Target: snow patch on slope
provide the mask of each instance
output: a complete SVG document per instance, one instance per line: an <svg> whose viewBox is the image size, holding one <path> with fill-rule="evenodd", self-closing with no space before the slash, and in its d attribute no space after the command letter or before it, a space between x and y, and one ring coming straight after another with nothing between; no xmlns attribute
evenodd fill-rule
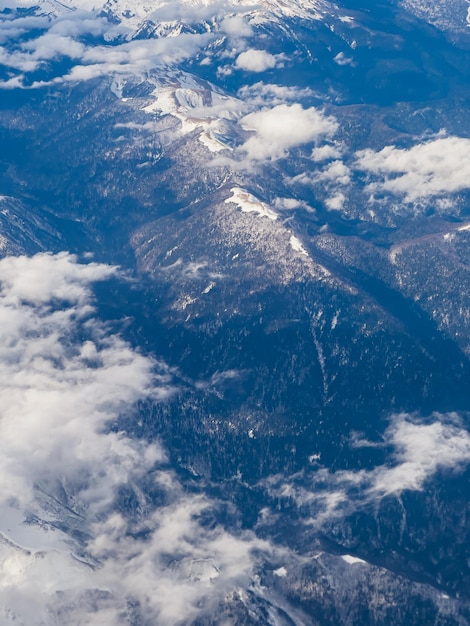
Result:
<svg viewBox="0 0 470 626"><path fill-rule="evenodd" d="M341 556L342 560L347 563L351 565L360 564L366 564L366 561L357 557L355 557L351 555L346 554Z"/></svg>
<svg viewBox="0 0 470 626"><path fill-rule="evenodd" d="M254 213L262 217L266 217L273 221L278 219L278 214L266 204L257 199L255 196L244 189L237 187L231 188L232 196L224 201L227 203L234 203L245 213Z"/></svg>
<svg viewBox="0 0 470 626"><path fill-rule="evenodd" d="M293 250L300 253L305 256L309 257L308 253L300 241L296 236L292 235L290 239L290 245Z"/></svg>
<svg viewBox="0 0 470 626"><path fill-rule="evenodd" d="M185 135L199 129L199 141L210 151L216 153L226 149L233 150L227 142L225 125L227 120L232 120L236 115L236 111L241 107L241 103L236 100L218 92L211 84L198 81L191 76L182 72L169 72L165 80L155 80L156 87L150 95L154 100L142 109L147 113L153 115L170 115L178 119L181 123L180 132Z"/></svg>

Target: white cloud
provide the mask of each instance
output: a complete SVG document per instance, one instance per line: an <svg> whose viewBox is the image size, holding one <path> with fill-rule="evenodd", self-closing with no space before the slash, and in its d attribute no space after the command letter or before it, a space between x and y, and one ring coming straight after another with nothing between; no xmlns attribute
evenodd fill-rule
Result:
<svg viewBox="0 0 470 626"><path fill-rule="evenodd" d="M340 150L335 146L328 144L320 147L314 148L312 152L312 159L316 162L320 162L330 160L338 159L341 155Z"/></svg>
<svg viewBox="0 0 470 626"><path fill-rule="evenodd" d="M339 126L334 118L313 107L305 109L299 104L281 104L272 108L254 112L243 117L239 122L245 130L253 131L253 133L239 149L251 160L276 160L284 157L290 149L316 141L322 138L332 136Z"/></svg>
<svg viewBox="0 0 470 626"><path fill-rule="evenodd" d="M346 57L344 53L340 52L335 56L333 60L339 65L341 66L350 65L354 65L354 61L351 57Z"/></svg>
<svg viewBox="0 0 470 626"><path fill-rule="evenodd" d="M203 612L212 612L229 591L248 585L253 576L256 563L253 551L269 551L270 545L248 533L238 538L218 527L206 527L199 521L202 515L212 504L204 498L180 494L173 503L157 511L146 523L153 529L149 540L131 542L126 539L122 541L121 520L117 520L117 534L115 519L109 523L100 525L93 551L105 564L99 576L108 588L113 588L118 597L131 597L140 602L144 609L144 617L162 625L169 626L195 618L204 604ZM116 534L121 540L116 543Z"/></svg>
<svg viewBox="0 0 470 626"><path fill-rule="evenodd" d="M367 171L374 175L379 176L380 180L371 182L367 188L372 194L379 192L388 192L402 196L409 202L452 193L470 188L470 139L451 136L439 138L425 143L416 145L409 149L401 149L394 146L387 146L378 152L368 149L356 153L357 160L356 165L358 169Z"/></svg>
<svg viewBox="0 0 470 626"><path fill-rule="evenodd" d="M318 186L322 187L326 196L324 201L327 208L331 210L341 210L345 204L346 196L341 189L343 189L351 183L351 170L344 162L338 159L333 161L330 160L336 153L336 149L329 145L314 148L312 154L317 162L329 161L320 169L313 169L309 171L305 171L298 175L287 179L290 183L309 186L314 188Z"/></svg>
<svg viewBox="0 0 470 626"><path fill-rule="evenodd" d="M67 253L60 253L56 255L46 254L38 254L32 259L24 256L18 257L6 257L0 261L0 281L2 286L1 295L3 304L26 302L32 304L40 305L55 299L67 301L76 306L90 300L90 283L102 280L116 274L117 268L101 264L91 263L83 265L76 262L76 257Z"/></svg>
<svg viewBox="0 0 470 626"><path fill-rule="evenodd" d="M75 61L75 66L65 75L59 75L47 80L33 83L31 87L40 87L50 84L88 80L99 76L140 75L153 68L179 62L195 54L207 44L215 35L208 33L198 34L180 33L178 37L161 37L156 39L127 41L123 43L116 43L111 35L114 25L98 15L77 10L67 13L66 17L55 17L51 14L49 23L40 17L34 18L41 28L38 36L33 36L34 30L27 41L16 43L17 37L34 27L34 23L25 23L25 18L20 18L0 21L0 41L9 41L11 46L0 50L0 63L9 68L19 70L25 74L0 83L0 88L23 87L27 75L46 65L53 59L67 57ZM112 42L100 45L87 43L85 36L102 37Z"/></svg>
<svg viewBox="0 0 470 626"><path fill-rule="evenodd" d="M470 435L456 414L435 414L431 421L418 420L406 414L395 415L384 437L384 445L393 447L393 451L387 463L367 472L362 472L358 474L371 497L393 493L399 493L405 490L421 490L425 487L426 481L433 477L439 469L458 471L470 462ZM344 474L345 479L349 481L349 473Z"/></svg>
<svg viewBox="0 0 470 626"><path fill-rule="evenodd" d="M8 257L0 261L0 493L0 623L5 624L119 625L133 623L156 623L169 626L195 618L198 614L215 611L227 594L250 585L261 557L271 551L271 546L247 532L236 536L217 525L205 523L204 516L213 515L218 505L204 496L187 492L174 474L165 466L165 453L157 444L131 438L119 429L119 416L132 414L139 399L164 397L172 392L171 376L165 367L138 353L117 335L110 334L93 309L92 283L116 275L116 268L96 263L81 264L69 253L41 254L34 257ZM139 508L134 516L118 498L121 488L132 494ZM145 484L159 493L157 508L145 491Z"/></svg>
<svg viewBox="0 0 470 626"><path fill-rule="evenodd" d="M77 10L71 15L60 18L54 21L49 29L49 33L54 34L58 34L64 36L77 38L83 35L89 35L97 37L105 34L109 28L110 24L105 17L100 17L85 11Z"/></svg>
<svg viewBox="0 0 470 626"><path fill-rule="evenodd" d="M73 19L51 19L46 16L38 16L20 17L0 20L0 42L9 44L9 52L3 49L0 56L0 62L8 67L30 72L35 70L46 62L59 57L67 57L73 59L81 58L87 47L77 40L82 35L100 36L105 32L107 21L103 18L91 17L89 13L78 11L73 14ZM24 35L28 36L25 41L17 40Z"/></svg>
<svg viewBox="0 0 470 626"><path fill-rule="evenodd" d="M279 63L281 59L280 55L273 55L264 50L250 49L239 54L235 62L235 68L257 73L263 72L269 69L276 67Z"/></svg>
<svg viewBox="0 0 470 626"><path fill-rule="evenodd" d="M19 500L23 508L30 505L35 484L53 485L57 478L81 499L82 506L99 509L113 500L115 487L129 478L132 464L136 471L159 456L154 448L144 452L138 442L132 442L119 432L106 433L107 425L151 390L153 362L135 352L117 336L107 336L104 329L92 317L90 284L115 274L115 268L95 263L80 265L73 256L41 254L34 257L8 257L0 261L0 411L2 415L0 434L3 444L0 460L0 503ZM79 341L75 338L78 333L83 338Z"/></svg>
<svg viewBox="0 0 470 626"><path fill-rule="evenodd" d="M38 64L41 62L50 60L59 57L68 57L72 59L81 58L85 51L85 46L71 37L49 32L39 37L33 41L28 42L21 47L32 54L30 59L37 60Z"/></svg>
<svg viewBox="0 0 470 626"><path fill-rule="evenodd" d="M187 623L202 615L216 613L227 595L250 586L261 560L274 551L269 544L248 532L237 537L220 527L204 524L204 513L209 513L215 504L206 498L185 494L176 478L167 471L155 477L171 501L150 515L141 523L133 526L118 511L90 527L93 537L88 546L88 560L97 559L91 568L64 551L28 554L0 544L0 562L3 566L2 605L0 612L2 624L11 622L2 619L2 610L14 612L16 623L38 624L37 615L42 616L47 626L59 623L65 626L104 624L108 626L151 623L166 626Z"/></svg>
<svg viewBox="0 0 470 626"><path fill-rule="evenodd" d="M329 210L341 210L343 207L346 200L346 196L341 192L339 192L329 197L325 200L325 204Z"/></svg>
<svg viewBox="0 0 470 626"><path fill-rule="evenodd" d="M447 416L447 420L437 419L429 424L412 421L405 415L399 415L392 423L386 434L388 442L395 447L394 457L395 465L391 467L379 467L374 473L370 491L382 494L397 493L404 490L419 490L423 489L425 482L430 478L440 469L459 470L470 462L470 435L463 427L459 419L454 415Z"/></svg>
<svg viewBox="0 0 470 626"><path fill-rule="evenodd" d="M8 43L8 50L0 50L0 63L10 68L24 72L25 76L10 78L0 84L0 88L11 88L31 84L26 76L56 58L67 57L76 61L76 66L65 76L56 76L45 81L33 83L33 88L66 81L71 82L85 80L106 75L143 74L149 69L179 62L196 54L217 37L226 36L230 39L229 58L239 54L234 65L240 69L257 72L277 66L284 61L284 54L273 55L263 50L246 50L245 38L253 34L252 28L238 5L230 7L231 2L203 3L196 4L183 2L169 3L156 8L149 3L142 3L136 6L131 3L122 3L114 8L123 19L117 26L112 20L107 20L99 10L104 6L90 2L81 4L81 9L65 10L63 4L51 5L48 15L21 17L17 12L0 19L0 42ZM133 38L143 19L149 19L158 25L160 36L145 40ZM207 27L211 22L210 32L198 33L181 32L181 24L195 25L196 22ZM90 36L109 43L100 45L89 43ZM26 42L18 38L27 36Z"/></svg>
<svg viewBox="0 0 470 626"><path fill-rule="evenodd" d="M81 65L75 67L69 75L65 76L64 80L75 81L78 76L82 76L90 69L94 75L116 74L127 74L138 73L155 67L180 62L193 55L210 40L211 34L181 34L177 37L131 41L120 45L106 46L95 46L87 48L81 58Z"/></svg>
<svg viewBox="0 0 470 626"><path fill-rule="evenodd" d="M238 15L232 15L224 18L221 22L220 27L223 32L228 35L232 37L248 37L252 35L253 31L251 27L246 20L242 16Z"/></svg>
<svg viewBox="0 0 470 626"><path fill-rule="evenodd" d="M400 495L403 491L420 491L425 489L428 483L438 471L459 472L470 464L470 433L465 429L459 415L453 414L434 414L430 420L419 420L407 414L394 415L381 443L360 439L353 444L362 447L381 447L385 450L390 449L386 462L371 469L358 471L344 470L332 473L327 469L319 469L312 477L311 485L307 487L281 478L276 485L276 477L267 481L268 487L275 495L292 499L300 506L308 507L311 512L310 522L316 526L321 526L335 518L344 516L390 494Z"/></svg>
<svg viewBox="0 0 470 626"><path fill-rule="evenodd" d="M49 23L48 17L30 16L13 19L0 19L0 43L4 44L9 41L19 39L21 36L30 31L36 29L40 31L48 29Z"/></svg>
<svg viewBox="0 0 470 626"><path fill-rule="evenodd" d="M341 160L336 160L331 163L320 172L318 174L315 178L320 181L331 182L336 184L345 185L349 184L350 180L350 170Z"/></svg>
<svg viewBox="0 0 470 626"><path fill-rule="evenodd" d="M273 204L276 209L283 211L289 211L297 209L303 209L309 212L314 212L314 209L311 207L304 201L293 198L278 197L274 199Z"/></svg>
<svg viewBox="0 0 470 626"><path fill-rule="evenodd" d="M258 82L253 85L246 85L240 88L238 95L243 101L248 102L253 105L265 106L269 104L271 106L293 102L298 102L304 98L312 98L315 94L310 88L299 88L266 83Z"/></svg>

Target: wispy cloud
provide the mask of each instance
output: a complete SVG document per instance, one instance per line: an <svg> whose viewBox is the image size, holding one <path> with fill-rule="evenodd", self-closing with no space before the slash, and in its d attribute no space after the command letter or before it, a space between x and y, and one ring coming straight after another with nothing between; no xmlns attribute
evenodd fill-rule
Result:
<svg viewBox="0 0 470 626"><path fill-rule="evenodd" d="M427 423L413 420L404 415L398 416L392 423L386 433L386 441L394 447L393 462L390 467L379 467L373 472L369 490L370 494L386 495L392 493L398 493L405 490L421 490L425 487L426 481L433 477L438 470L460 471L470 463L470 434L464 428L458 416L453 414L445 416L435 415L433 421Z"/></svg>
<svg viewBox="0 0 470 626"><path fill-rule="evenodd" d="M431 419L425 420L404 413L393 416L381 442L357 441L357 437L351 442L352 446L382 448L387 452L385 462L371 469L330 471L320 468L307 479L287 481L282 477L268 479L269 488L279 496L291 499L310 512L309 522L318 528L336 518L343 517L371 503L379 502L384 496L393 494L398 495L405 491L423 491L438 471L459 472L470 464L470 435L458 414L434 414ZM314 463L321 462L321 456L313 455Z"/></svg>
<svg viewBox="0 0 470 626"><path fill-rule="evenodd" d="M144 40L123 41L119 32L115 32L115 25L96 13L77 10L68 12L65 16L38 16L27 19L13 15L0 20L0 41L10 44L0 51L0 65L23 73L0 83L0 87L7 88L26 86L35 88L50 84L88 80L99 76L140 75L149 69L179 62L195 54L206 45L215 35L208 33L180 33L178 37L163 37ZM51 62L67 58L74 62L72 69L62 74L59 66L55 71L57 73L46 80L34 81L34 72L49 67ZM95 39L92 45L89 41L90 36Z"/></svg>
<svg viewBox="0 0 470 626"><path fill-rule="evenodd" d="M412 202L453 193L470 188L470 163L468 157L470 153L470 139L450 135L415 145L408 149L387 146L377 152L369 148L356 153L356 167L369 173L379 179L372 180L366 188L372 194L385 192L402 196L408 202Z"/></svg>
<svg viewBox="0 0 470 626"><path fill-rule="evenodd" d="M243 100L248 102L253 106L276 106L280 104L298 103L305 99L310 99L315 96L315 92L308 88L301 88L261 82L258 82L252 85L245 85L239 89L238 96Z"/></svg>
<svg viewBox="0 0 470 626"><path fill-rule="evenodd" d="M8 257L0 261L0 472L0 566L2 573L0 619L1 623L94 624L156 623L168 626L184 623L202 613L213 612L228 594L247 586L255 574L261 553L268 554L272 547L250 533L232 534L217 523L218 504L200 493L187 491L167 465L165 452L158 443L131 438L120 426L120 418L135 412L138 399L166 397L173 392L172 378L165 366L137 352L119 336L110 334L93 307L92 284L117 275L117 268L95 263L79 263L73 255L40 254L34 257Z"/></svg>

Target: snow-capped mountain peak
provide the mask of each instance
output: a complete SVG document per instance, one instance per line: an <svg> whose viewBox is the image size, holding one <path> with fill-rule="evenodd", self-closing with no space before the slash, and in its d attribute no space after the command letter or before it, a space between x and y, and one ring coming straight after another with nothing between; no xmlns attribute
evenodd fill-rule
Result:
<svg viewBox="0 0 470 626"><path fill-rule="evenodd" d="M213 0L178 0L178 2L168 2L168 0L140 0L136 2L129 0L20 0L15 3L15 7L28 8L38 7L38 13L59 16L67 15L70 11L79 10L105 14L130 26L137 26L142 22L148 19L154 20L161 14L173 14L183 19L193 16L202 11L217 14L221 13L220 3ZM223 9L223 13L255 12L280 17L319 17L318 11L320 6L326 3L322 0L301 0L295 3L288 2L284 0L259 0L255 2L251 0L228 0ZM5 1L1 5L12 6L12 2Z"/></svg>

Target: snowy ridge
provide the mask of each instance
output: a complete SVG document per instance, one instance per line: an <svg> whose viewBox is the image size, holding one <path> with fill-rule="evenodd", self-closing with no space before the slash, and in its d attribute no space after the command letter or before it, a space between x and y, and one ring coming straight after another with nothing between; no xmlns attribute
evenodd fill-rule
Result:
<svg viewBox="0 0 470 626"><path fill-rule="evenodd" d="M143 18L164 7L173 6L177 3L166 0L81 0L18 0L15 5L21 7L40 7L42 12L52 11L57 14L63 14L70 10L78 9L97 12L108 11L124 19ZM301 0L294 3L283 0L260 0L255 3L251 0L228 0L227 6L263 7L263 10L286 16L307 16L316 13L320 5L325 4L318 0ZM215 0L179 0L178 4L189 7L206 7L221 5ZM10 6L10 2L4 0L1 5Z"/></svg>
<svg viewBox="0 0 470 626"><path fill-rule="evenodd" d="M140 33L148 20L156 25L162 21L170 25L167 34L178 34L178 22L172 23L172 19L164 20L161 16L173 14L179 15L182 21L193 18L199 14L204 15L210 21L220 14L224 17L232 11L238 13L241 7L246 7L246 12L257 22L272 18L293 17L316 19L321 19L320 8L327 4L322 0L302 0L294 3L283 0L261 0L255 3L250 0L228 0L222 11L220 4L214 0L180 0L176 3L165 0L140 0L136 2L124 0L20 0L15 3L11 0L4 0L0 6L28 8L39 7L38 13L61 17L75 10L88 11L96 14L103 13L112 17L123 24L127 29ZM160 30L159 35L165 36L164 30Z"/></svg>
<svg viewBox="0 0 470 626"><path fill-rule="evenodd" d="M402 0L401 4L407 10L432 24L441 30L457 32L465 31L470 24L470 10L468 0Z"/></svg>
<svg viewBox="0 0 470 626"><path fill-rule="evenodd" d="M266 217L271 220L277 220L278 216L276 212L271 209L268 205L260 201L254 196L246 190L237 187L231 188L232 196L224 201L227 203L234 203L245 213L253 213L257 214L261 217Z"/></svg>
<svg viewBox="0 0 470 626"><path fill-rule="evenodd" d="M194 77L183 72L167 72L164 80L155 80L155 88L149 96L155 99L142 110L152 115L170 115L178 119L181 123L180 132L184 135L200 129L199 141L211 152L215 153L225 149L232 149L225 141L226 130L225 126L227 120L232 120L235 112L241 105L237 100L218 92L214 86L198 80Z"/></svg>

